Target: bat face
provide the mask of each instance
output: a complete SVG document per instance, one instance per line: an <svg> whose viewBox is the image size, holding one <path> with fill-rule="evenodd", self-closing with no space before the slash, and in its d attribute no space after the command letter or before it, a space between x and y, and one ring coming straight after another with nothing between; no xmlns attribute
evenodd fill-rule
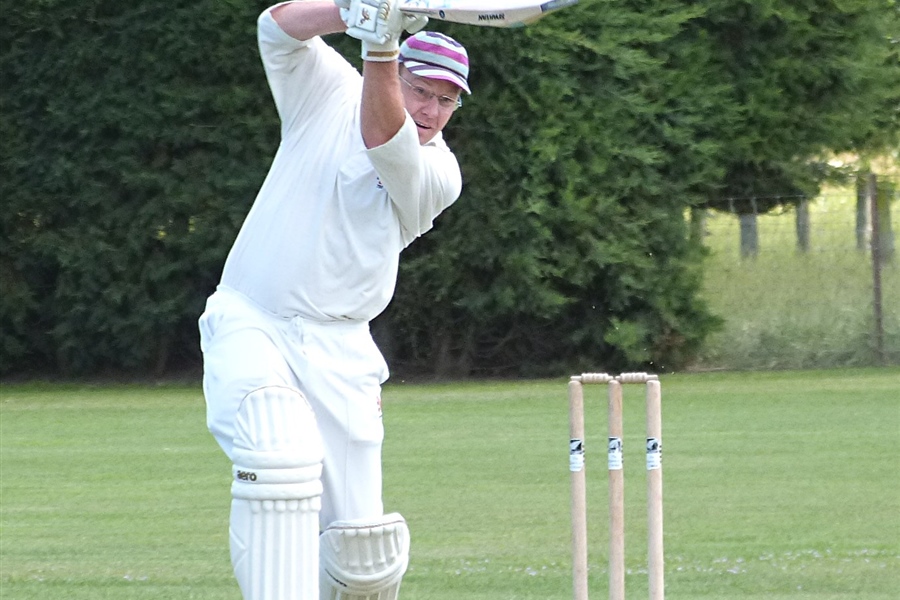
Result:
<svg viewBox="0 0 900 600"><path fill-rule="evenodd" d="M548 1L532 0L409 0L400 4L400 11L416 14L421 14L435 19L474 25L506 28L523 26L534 22L551 12L576 4L579 0L552 0Z"/></svg>

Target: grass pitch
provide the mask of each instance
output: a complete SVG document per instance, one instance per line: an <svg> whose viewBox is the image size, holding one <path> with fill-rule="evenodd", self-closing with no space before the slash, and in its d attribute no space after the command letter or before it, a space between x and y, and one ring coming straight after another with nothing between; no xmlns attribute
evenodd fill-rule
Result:
<svg viewBox="0 0 900 600"><path fill-rule="evenodd" d="M900 467L896 446L900 429L900 369L663 376L663 416L666 579L667 599L849 600L894 598L900 586ZM3 385L0 401L0 596L3 600L162 599L241 600L230 570L227 543L230 466L205 430L203 398L197 387ZM566 381L562 380L424 385L397 382L385 388L385 499L387 510L404 513L413 535L411 566L402 591L403 600L571 599ZM646 598L643 397L639 386L626 386L625 420L627 585L629 598ZM605 386L588 386L587 450L591 592L593 598L606 598Z"/></svg>

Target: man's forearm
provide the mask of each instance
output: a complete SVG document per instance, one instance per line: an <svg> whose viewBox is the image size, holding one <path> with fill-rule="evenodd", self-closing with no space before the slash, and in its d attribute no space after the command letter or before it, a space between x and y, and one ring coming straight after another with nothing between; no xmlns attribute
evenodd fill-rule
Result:
<svg viewBox="0 0 900 600"><path fill-rule="evenodd" d="M346 26L340 16L339 8L330 0L308 0L310 1L294 2L278 6L272 11L272 15L279 27L292 37L301 40L307 40L317 36L346 31Z"/></svg>
<svg viewBox="0 0 900 600"><path fill-rule="evenodd" d="M361 116L361 132L366 148L372 148L384 144L395 136L405 121L406 115L400 86L397 62L366 62L363 67L363 86Z"/></svg>

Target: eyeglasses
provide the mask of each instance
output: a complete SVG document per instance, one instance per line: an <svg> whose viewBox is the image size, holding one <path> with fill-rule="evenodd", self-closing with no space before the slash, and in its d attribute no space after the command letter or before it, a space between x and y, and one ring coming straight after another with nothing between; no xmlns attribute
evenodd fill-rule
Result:
<svg viewBox="0 0 900 600"><path fill-rule="evenodd" d="M410 82L400 76L400 80L404 82L410 89L414 97L418 100L424 103L430 102L436 96L439 107L444 110L454 111L463 105L461 96L453 97L443 95L439 95L424 87Z"/></svg>

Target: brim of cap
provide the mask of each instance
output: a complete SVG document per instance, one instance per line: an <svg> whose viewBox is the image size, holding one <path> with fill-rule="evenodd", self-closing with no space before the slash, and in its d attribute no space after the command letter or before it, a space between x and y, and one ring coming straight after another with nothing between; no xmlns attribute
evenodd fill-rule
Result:
<svg viewBox="0 0 900 600"><path fill-rule="evenodd" d="M417 76L429 79L434 79L448 81L456 85L469 94L471 94L467 81L457 73L434 65L405 59L402 63L410 72Z"/></svg>

